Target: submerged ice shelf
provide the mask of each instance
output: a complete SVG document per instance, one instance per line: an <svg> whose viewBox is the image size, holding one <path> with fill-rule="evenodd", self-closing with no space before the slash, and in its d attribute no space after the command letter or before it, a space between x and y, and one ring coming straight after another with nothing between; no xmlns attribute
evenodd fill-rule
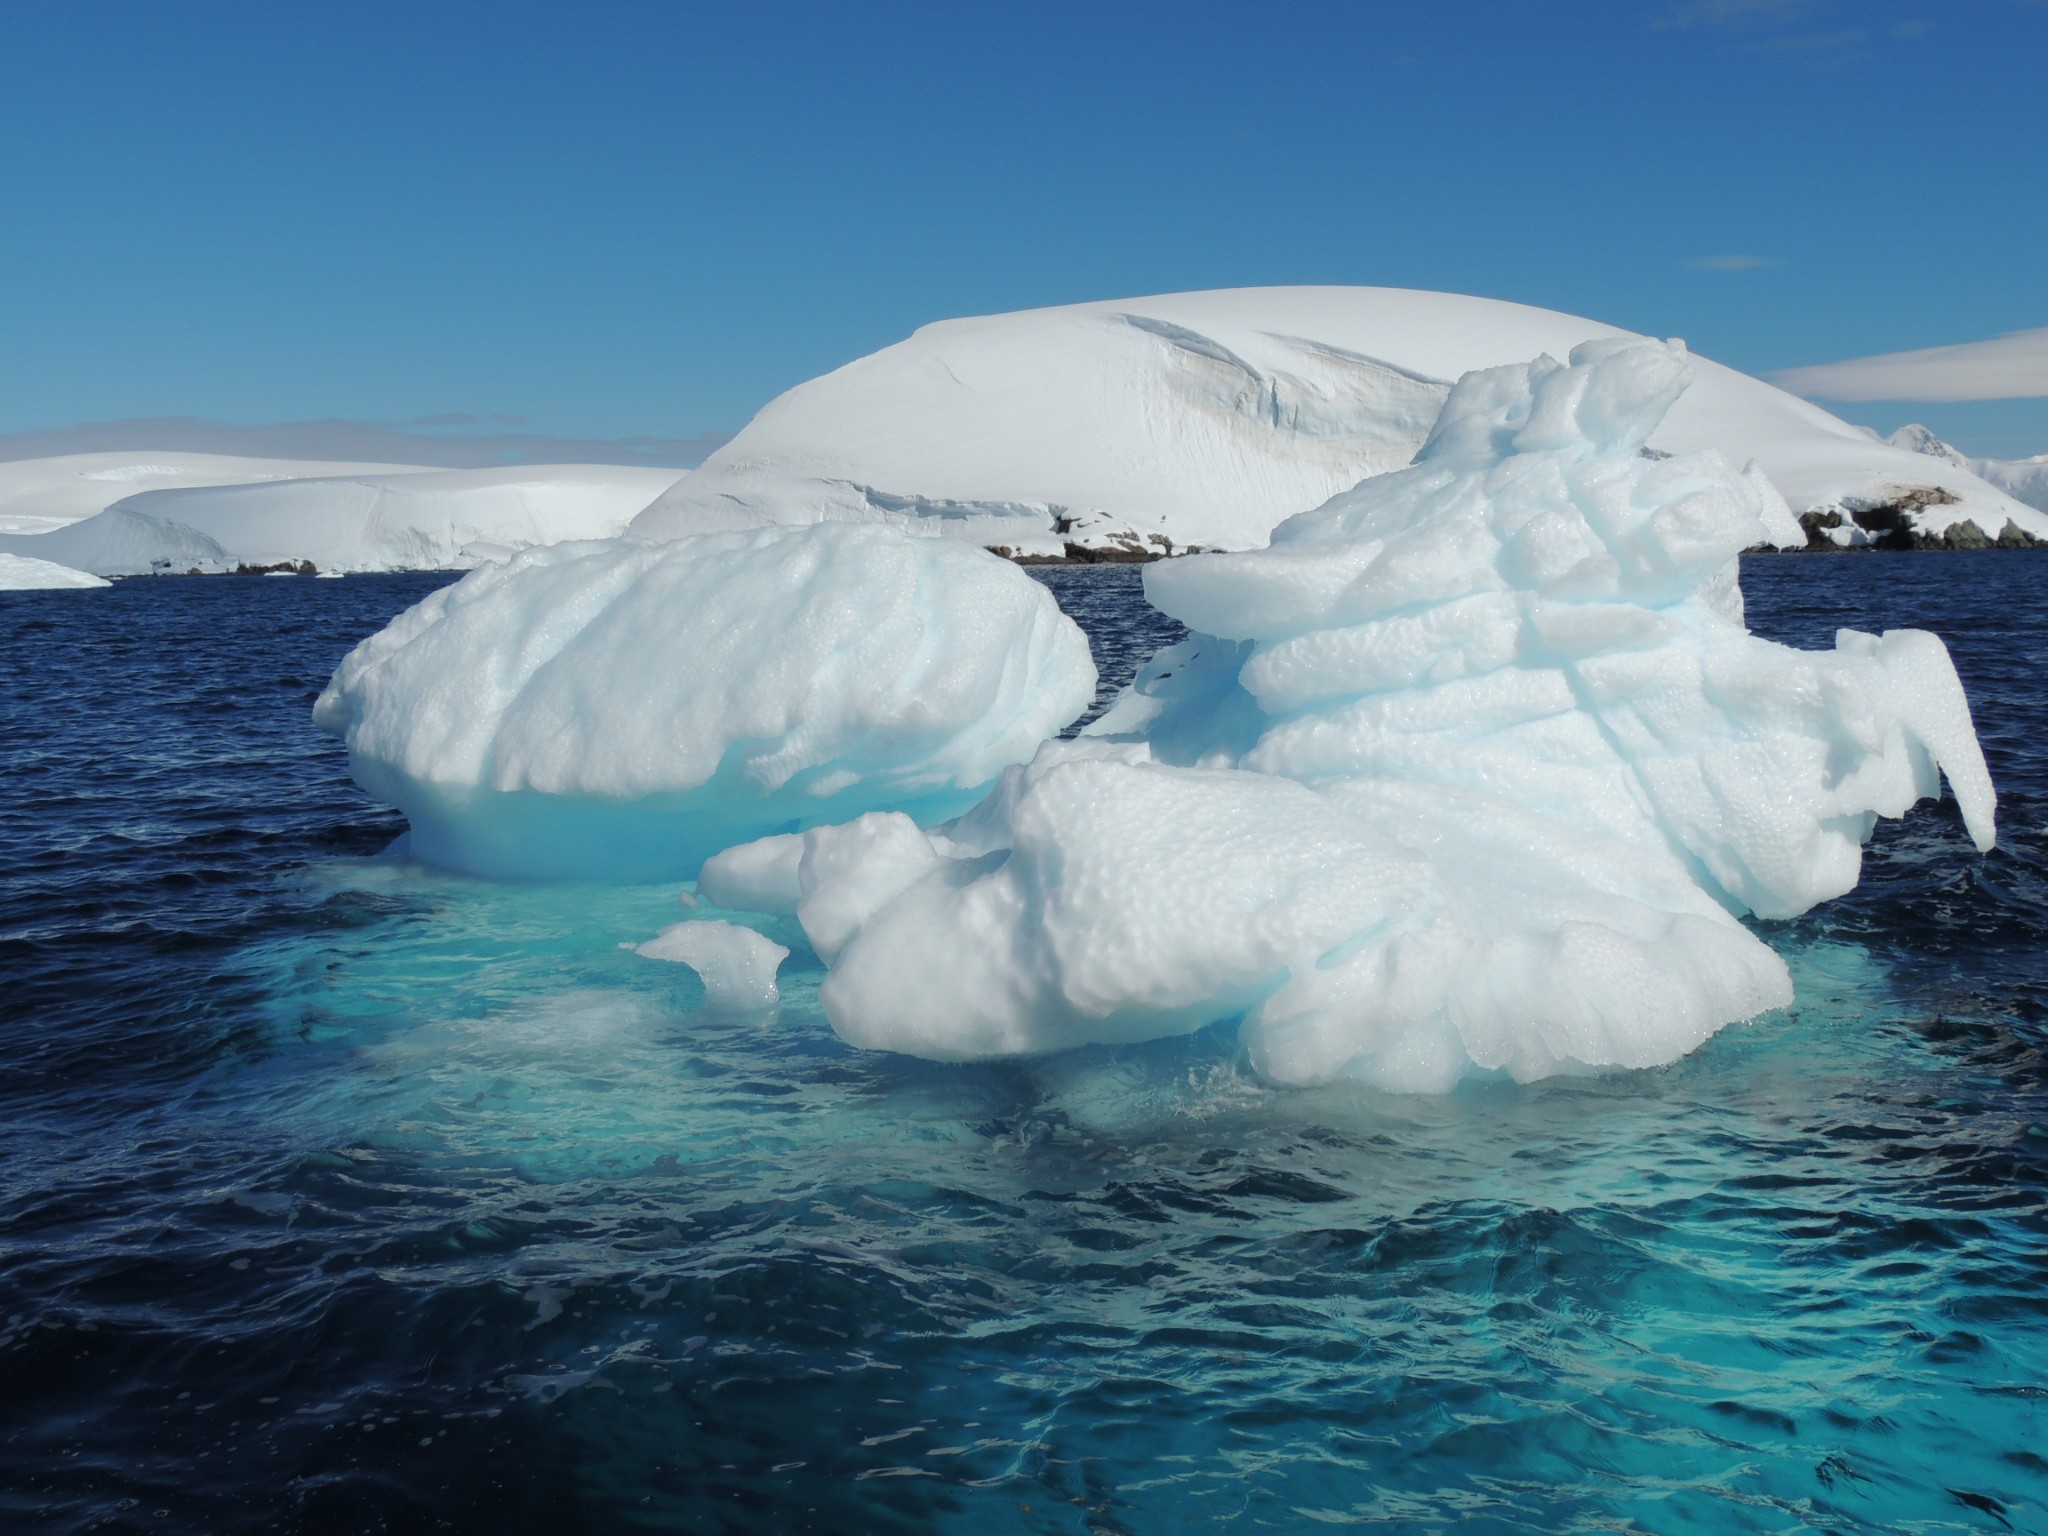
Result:
<svg viewBox="0 0 2048 1536"><path fill-rule="evenodd" d="M1616 338L1461 379L1412 467L1370 480L1281 525L1265 550L1189 557L1147 571L1147 596L1189 628L1077 742L1048 740L1084 708L1095 679L1081 637L1029 579L979 551L878 526L831 525L537 550L436 595L350 655L316 713L347 740L358 781L406 811L419 856L480 873L642 879L701 872L702 894L727 907L793 915L828 973L819 996L832 1027L854 1044L955 1061L1180 1035L1239 1014L1248 1059L1268 1080L1438 1091L1476 1068L1519 1078L1670 1063L1722 1027L1792 1000L1785 964L1741 919L1789 917L1854 887L1871 827L1950 783L1979 849L1992 845L1995 801L1959 681L1934 635L1841 633L1832 652L1799 652L1748 635L1736 573L1742 548L1803 537L1771 481L1708 450L1672 457L1646 445L1694 375L1683 346Z"/></svg>

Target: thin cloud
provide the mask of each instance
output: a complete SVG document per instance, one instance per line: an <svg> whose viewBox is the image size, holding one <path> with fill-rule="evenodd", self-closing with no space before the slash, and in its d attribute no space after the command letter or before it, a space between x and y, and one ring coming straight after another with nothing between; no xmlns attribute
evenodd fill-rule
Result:
<svg viewBox="0 0 2048 1536"><path fill-rule="evenodd" d="M1657 26L1664 28L1685 28L1697 26L1740 28L1764 22L1792 20L1811 12L1814 0L1688 0L1669 9L1658 19Z"/></svg>
<svg viewBox="0 0 2048 1536"><path fill-rule="evenodd" d="M1829 32L1778 36L1758 41L1752 46L1760 52L1802 52L1816 54L1841 54L1868 50L1871 41L1869 33L1864 28L1849 28Z"/></svg>
<svg viewBox="0 0 2048 1536"><path fill-rule="evenodd" d="M1770 376L1779 386L1802 396L1839 401L1953 402L2048 397L2048 327L2010 333L1990 340L1881 355L1782 370Z"/></svg>
<svg viewBox="0 0 2048 1536"><path fill-rule="evenodd" d="M1748 271L1774 267L1781 265L1777 258L1740 254L1691 257L1685 262L1689 268L1703 271L1726 272Z"/></svg>
<svg viewBox="0 0 2048 1536"><path fill-rule="evenodd" d="M631 437L591 439L515 430L487 430L509 419L450 413L403 423L338 419L251 425L228 424L190 417L140 418L0 434L0 462L90 452L143 450L205 452L259 457L406 464L454 468L474 468L543 463L591 463L682 468L693 468L731 436L711 432L688 438Z"/></svg>

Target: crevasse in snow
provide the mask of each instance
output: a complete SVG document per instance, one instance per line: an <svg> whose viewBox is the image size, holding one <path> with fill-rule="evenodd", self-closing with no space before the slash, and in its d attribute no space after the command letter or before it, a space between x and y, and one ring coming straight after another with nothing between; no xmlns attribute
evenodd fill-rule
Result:
<svg viewBox="0 0 2048 1536"><path fill-rule="evenodd" d="M1180 1033L1241 1012L1250 1059L1273 1080L1307 1084L1346 1075L1398 1090L1439 1090L1476 1067L1518 1077L1671 1062L1723 1026L1790 1001L1785 965L1738 916L1785 917L1853 887L1873 821L1938 793L1944 771L1978 847L1993 842L1995 798L1947 650L1932 634L1840 632L1834 651L1810 654L1750 637L1742 624L1737 552L1794 531L1785 502L1753 465L1738 472L1715 451L1648 456L1644 444L1693 375L1683 347L1618 338L1461 379L1413 467L1371 480L1280 526L1266 550L1186 558L1147 570L1147 596L1196 632L1155 659L1087 738L1047 744L964 817L933 832L887 812L720 854L699 887L718 902L794 912L829 969L820 997L830 1022L850 1042L951 1060Z"/></svg>
<svg viewBox="0 0 2048 1536"><path fill-rule="evenodd" d="M432 863L492 875L539 878L684 879L721 846L886 806L937 821L973 805L993 778L1078 716L1092 700L1097 679L1085 637L1038 582L981 549L874 526L832 524L717 534L663 544L624 540L573 542L530 549L433 594L349 653L315 706L315 721L346 740L356 780L409 817L412 851Z"/></svg>

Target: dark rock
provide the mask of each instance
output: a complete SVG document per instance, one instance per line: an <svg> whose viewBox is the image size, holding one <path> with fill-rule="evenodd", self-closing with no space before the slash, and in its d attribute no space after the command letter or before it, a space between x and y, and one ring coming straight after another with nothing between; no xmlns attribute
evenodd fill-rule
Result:
<svg viewBox="0 0 2048 1536"><path fill-rule="evenodd" d="M2001 549L2029 549L2045 547L2044 542L2022 529L2009 518L2001 530L1994 546Z"/></svg>

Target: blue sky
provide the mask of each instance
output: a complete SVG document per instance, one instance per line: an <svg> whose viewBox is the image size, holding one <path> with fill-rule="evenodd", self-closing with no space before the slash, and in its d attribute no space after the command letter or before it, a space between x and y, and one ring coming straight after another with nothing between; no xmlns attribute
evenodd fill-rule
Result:
<svg viewBox="0 0 2048 1536"><path fill-rule="evenodd" d="M1460 4L786 4L250 4L0 0L0 439L134 417L242 424L327 422L331 433L436 432L454 441L636 439L635 453L686 455L704 435L735 430L772 394L944 316L1177 289L1300 281L1452 289L1550 306L1667 336L1753 373L1985 339L2048 324L2048 7L2022 0L1473 0ZM2048 401L1861 403L1843 413L1885 428L1918 418L1981 453L2048 452Z"/></svg>

